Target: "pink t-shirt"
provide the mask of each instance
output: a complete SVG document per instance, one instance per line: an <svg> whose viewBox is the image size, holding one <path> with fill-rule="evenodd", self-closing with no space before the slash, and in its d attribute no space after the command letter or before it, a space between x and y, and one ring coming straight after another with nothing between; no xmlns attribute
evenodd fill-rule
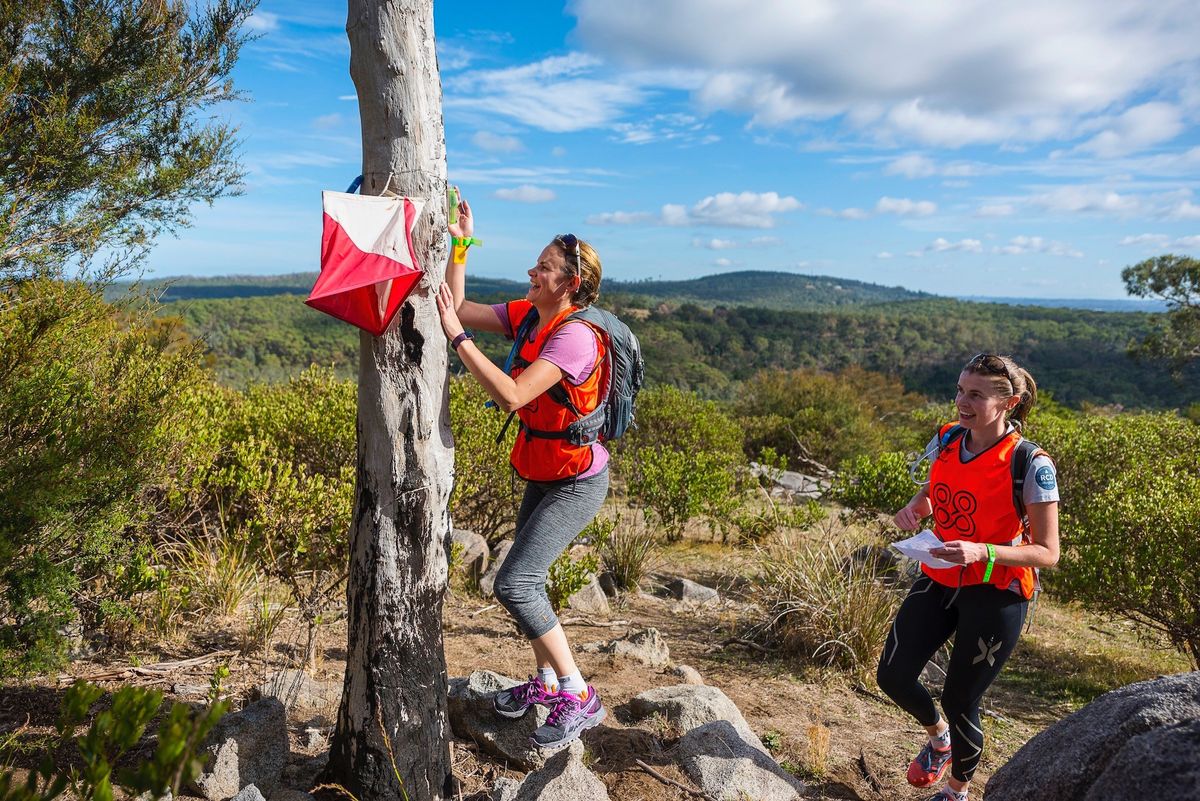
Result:
<svg viewBox="0 0 1200 801"><path fill-rule="evenodd" d="M585 323L568 323L559 327L546 341L539 356L562 370L570 384L578 386L588 379L595 369L599 353L596 335ZM597 475L605 469L609 460L609 453L599 442L591 445L593 457L592 465L577 478L582 479ZM504 329L506 337L511 340L515 336L508 318L507 304L492 304L493 310Z"/></svg>

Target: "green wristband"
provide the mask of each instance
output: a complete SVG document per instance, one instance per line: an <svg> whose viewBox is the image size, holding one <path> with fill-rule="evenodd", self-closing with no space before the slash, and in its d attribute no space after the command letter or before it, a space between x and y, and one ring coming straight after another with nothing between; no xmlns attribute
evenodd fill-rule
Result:
<svg viewBox="0 0 1200 801"><path fill-rule="evenodd" d="M453 246L460 246L469 248L472 244L482 246L483 242L477 238L471 237L452 237L451 242Z"/></svg>
<svg viewBox="0 0 1200 801"><path fill-rule="evenodd" d="M994 567L996 556L995 546L989 543L985 545L988 553L988 559L986 568L982 579L984 583L989 582Z"/></svg>

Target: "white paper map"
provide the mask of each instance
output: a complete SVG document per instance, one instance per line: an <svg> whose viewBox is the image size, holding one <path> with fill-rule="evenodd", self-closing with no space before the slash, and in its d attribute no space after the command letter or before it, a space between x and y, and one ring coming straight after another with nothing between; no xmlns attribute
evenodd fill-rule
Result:
<svg viewBox="0 0 1200 801"><path fill-rule="evenodd" d="M919 533L907 539L892 543L891 546L906 556L934 568L943 568L956 567L955 563L934 557L929 553L932 548L939 548L944 545L930 529L924 529Z"/></svg>

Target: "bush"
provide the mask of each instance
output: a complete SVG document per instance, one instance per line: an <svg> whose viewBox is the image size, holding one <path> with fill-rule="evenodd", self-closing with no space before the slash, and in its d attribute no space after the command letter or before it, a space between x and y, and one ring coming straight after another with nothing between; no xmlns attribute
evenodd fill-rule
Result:
<svg viewBox="0 0 1200 801"><path fill-rule="evenodd" d="M1062 559L1053 584L1068 597L1133 620L1150 632L1162 634L1200 668L1200 537L1200 428L1173 413L1144 414L1088 415L1042 428L1043 444L1056 460L1064 498L1061 510Z"/></svg>
<svg viewBox="0 0 1200 801"><path fill-rule="evenodd" d="M495 441L508 416L497 409L484 407L489 395L473 378L463 377L450 381L451 427L455 442L455 480L450 502L452 516L455 526L472 530L485 537L492 546L514 525L520 499L514 488L516 484L508 457L518 428L515 419L499 444Z"/></svg>
<svg viewBox="0 0 1200 801"><path fill-rule="evenodd" d="M848 558L861 543L831 528L827 536L817 543L786 539L764 552L761 572L756 580L759 602L765 609L768 622L762 629L788 654L818 666L836 668L862 679L873 671L900 600L899 595L877 578L877 567L873 560L858 561Z"/></svg>
<svg viewBox="0 0 1200 801"><path fill-rule="evenodd" d="M547 582L547 595L556 615L566 606L571 596L588 584L598 569L598 560L595 554L589 553L577 558L572 558L567 549L550 565Z"/></svg>
<svg viewBox="0 0 1200 801"><path fill-rule="evenodd" d="M920 488L910 476L910 462L916 456L895 452L887 452L874 457L863 455L854 458L835 478L832 489L834 500L853 512L866 515L883 514L890 517L907 504Z"/></svg>
<svg viewBox="0 0 1200 801"><path fill-rule="evenodd" d="M619 472L625 477L631 498L653 513L664 529L669 540L678 540L691 517L704 515L713 529L718 530L726 526L730 515L741 503L742 486L747 477L747 463L742 451L742 434L736 423L713 402L702 400L693 393L665 386L645 390L639 397L636 428L621 440L617 455Z"/></svg>
<svg viewBox="0 0 1200 801"><path fill-rule="evenodd" d="M148 521L153 487L166 480L168 454L181 447L183 415L175 400L202 380L197 349L175 329L156 320L150 310L131 298L115 306L104 302L98 289L79 283L31 279L0 293L0 566L0 672L45 669L62 660L64 649L59 630L78 617L87 632L103 625L110 614L124 615L127 600L150 583Z"/></svg>
<svg viewBox="0 0 1200 801"><path fill-rule="evenodd" d="M735 407L745 429L745 449L748 454L757 454L764 448L772 448L801 470L811 469L811 461L833 469L855 456L877 454L894 447L910 447L916 428L909 411L921 405L922 397L907 392L898 379L854 368L835 374L806 370L773 370L760 372L744 384Z"/></svg>
<svg viewBox="0 0 1200 801"><path fill-rule="evenodd" d="M50 801L63 795L82 801L112 801L114 785L123 789L129 798L144 794L152 799L177 797L186 784L196 778L203 766L203 746L205 737L228 707L214 698L208 708L196 712L180 702L173 705L159 726L153 753L136 766L114 767L139 744L148 724L159 714L163 695L158 691L132 686L123 687L112 696L111 707L97 714L85 735L76 737L75 731L86 719L92 706L105 694L102 688L78 680L65 694L57 727L60 753L71 743L79 755L82 766L63 767L53 752L46 755L36 770L30 772L23 783L17 784L13 772L0 770L0 801ZM219 678L214 678L212 696L219 692Z"/></svg>

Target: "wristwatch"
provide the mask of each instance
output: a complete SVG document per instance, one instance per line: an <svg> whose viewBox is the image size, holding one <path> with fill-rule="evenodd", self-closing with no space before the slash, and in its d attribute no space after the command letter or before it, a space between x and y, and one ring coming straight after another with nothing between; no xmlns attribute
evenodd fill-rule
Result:
<svg viewBox="0 0 1200 801"><path fill-rule="evenodd" d="M462 342L469 339L474 339L474 335L472 331L464 330L461 333L454 337L450 344L453 349L457 351Z"/></svg>

